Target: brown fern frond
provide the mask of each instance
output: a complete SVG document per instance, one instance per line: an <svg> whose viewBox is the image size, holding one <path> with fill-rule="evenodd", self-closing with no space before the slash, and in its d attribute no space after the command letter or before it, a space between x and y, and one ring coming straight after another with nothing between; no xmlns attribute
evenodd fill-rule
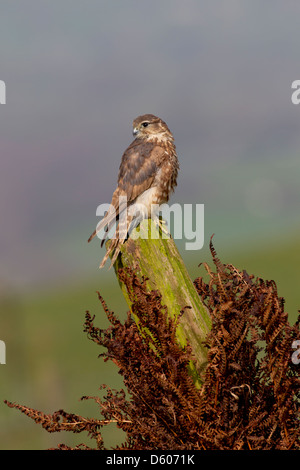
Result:
<svg viewBox="0 0 300 470"><path fill-rule="evenodd" d="M278 296L275 281L265 281L238 269L232 265L223 265L219 259L211 240L210 245L214 268L203 263L209 278L207 283L200 277L193 284L211 316L212 328L205 341L208 348L208 359L203 386L198 390L188 372L188 364L194 357L189 343L183 350L176 341L176 330L184 310L178 311L175 319L170 319L159 292L148 289L147 277L140 279L129 269L121 271L120 278L125 285L132 304L135 321L130 312L123 323L109 308L98 292L99 300L110 323L108 329L101 329L95 326L95 317L86 311L84 330L88 337L104 350L100 355L105 361L111 360L118 366L126 390L115 391L103 385L105 397L85 396L81 400L94 400L103 419L84 418L61 410L49 415L24 406L6 402L8 406L17 408L50 432L66 430L76 433L86 431L89 437L95 441L95 449L104 449L101 430L105 426L114 423L125 432L126 440L115 449L137 450L232 449L256 450L267 449L300 449L300 366L291 361L293 341L300 339L300 315L295 325L290 325L284 307L284 300ZM85 444L80 444L72 449L92 449ZM63 450L72 448L63 443L57 447Z"/></svg>

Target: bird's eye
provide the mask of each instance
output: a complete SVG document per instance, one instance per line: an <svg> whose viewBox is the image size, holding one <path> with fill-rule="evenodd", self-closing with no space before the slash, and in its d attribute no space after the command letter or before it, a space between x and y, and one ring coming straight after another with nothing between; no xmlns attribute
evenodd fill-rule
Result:
<svg viewBox="0 0 300 470"><path fill-rule="evenodd" d="M142 125L145 129L149 124L148 122L143 122Z"/></svg>

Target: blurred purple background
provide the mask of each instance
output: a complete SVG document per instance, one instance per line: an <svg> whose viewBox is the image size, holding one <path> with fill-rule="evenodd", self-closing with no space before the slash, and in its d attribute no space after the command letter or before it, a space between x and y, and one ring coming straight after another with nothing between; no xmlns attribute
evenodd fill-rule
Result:
<svg viewBox="0 0 300 470"><path fill-rule="evenodd" d="M300 108L291 103L292 81L300 78L299 63L299 23L300 5L293 1L250 1L208 2L194 0L112 1L44 0L2 2L0 9L0 42L1 56L0 79L5 81L7 89L7 105L0 105L0 138L1 144L0 199L1 226L0 235L0 277L2 283L20 288L91 275L112 276L106 272L98 272L98 263L103 253L96 242L89 247L86 241L97 222L96 209L99 203L109 202L115 186L122 152L131 141L131 122L138 114L155 113L165 120L174 134L181 165L178 186L171 202L205 204L206 245L211 234L216 233L217 246L248 247L253 243L299 231Z"/></svg>

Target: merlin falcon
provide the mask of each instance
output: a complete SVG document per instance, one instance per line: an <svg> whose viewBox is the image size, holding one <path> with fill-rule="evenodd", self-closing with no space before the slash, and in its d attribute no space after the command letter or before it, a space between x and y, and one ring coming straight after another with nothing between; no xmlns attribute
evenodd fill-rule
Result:
<svg viewBox="0 0 300 470"><path fill-rule="evenodd" d="M162 119L151 114L147 114L137 117L133 122L133 134L135 138L123 154L119 170L117 187L113 194L110 207L88 240L89 243L103 228L104 232L101 245L103 245L110 229L117 224L114 236L101 263L100 268L104 266L108 258L112 254L111 267L114 263L122 246L132 229L138 225L143 219L153 217L152 208L168 202L170 196L177 184L177 178L179 167L174 138L166 123ZM154 213L157 224L158 218L157 211Z"/></svg>

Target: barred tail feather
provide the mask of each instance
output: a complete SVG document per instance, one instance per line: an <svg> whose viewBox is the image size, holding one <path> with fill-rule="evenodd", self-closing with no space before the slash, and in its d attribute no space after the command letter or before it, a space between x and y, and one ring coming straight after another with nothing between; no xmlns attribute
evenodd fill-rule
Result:
<svg viewBox="0 0 300 470"><path fill-rule="evenodd" d="M126 241L129 228L132 220L132 216L126 217L126 214L119 218L119 224L115 234L115 238L111 242L105 255L99 267L103 268L109 256L113 253L109 270L113 266L120 252L121 247L124 243Z"/></svg>
<svg viewBox="0 0 300 470"><path fill-rule="evenodd" d="M102 219L98 224L95 230L91 235L88 240L89 243L103 228L107 227L106 232L108 232L112 226L118 219L118 218L124 211L127 207L127 198L124 196L114 195L112 202L108 211ZM107 233L105 237L106 238Z"/></svg>

